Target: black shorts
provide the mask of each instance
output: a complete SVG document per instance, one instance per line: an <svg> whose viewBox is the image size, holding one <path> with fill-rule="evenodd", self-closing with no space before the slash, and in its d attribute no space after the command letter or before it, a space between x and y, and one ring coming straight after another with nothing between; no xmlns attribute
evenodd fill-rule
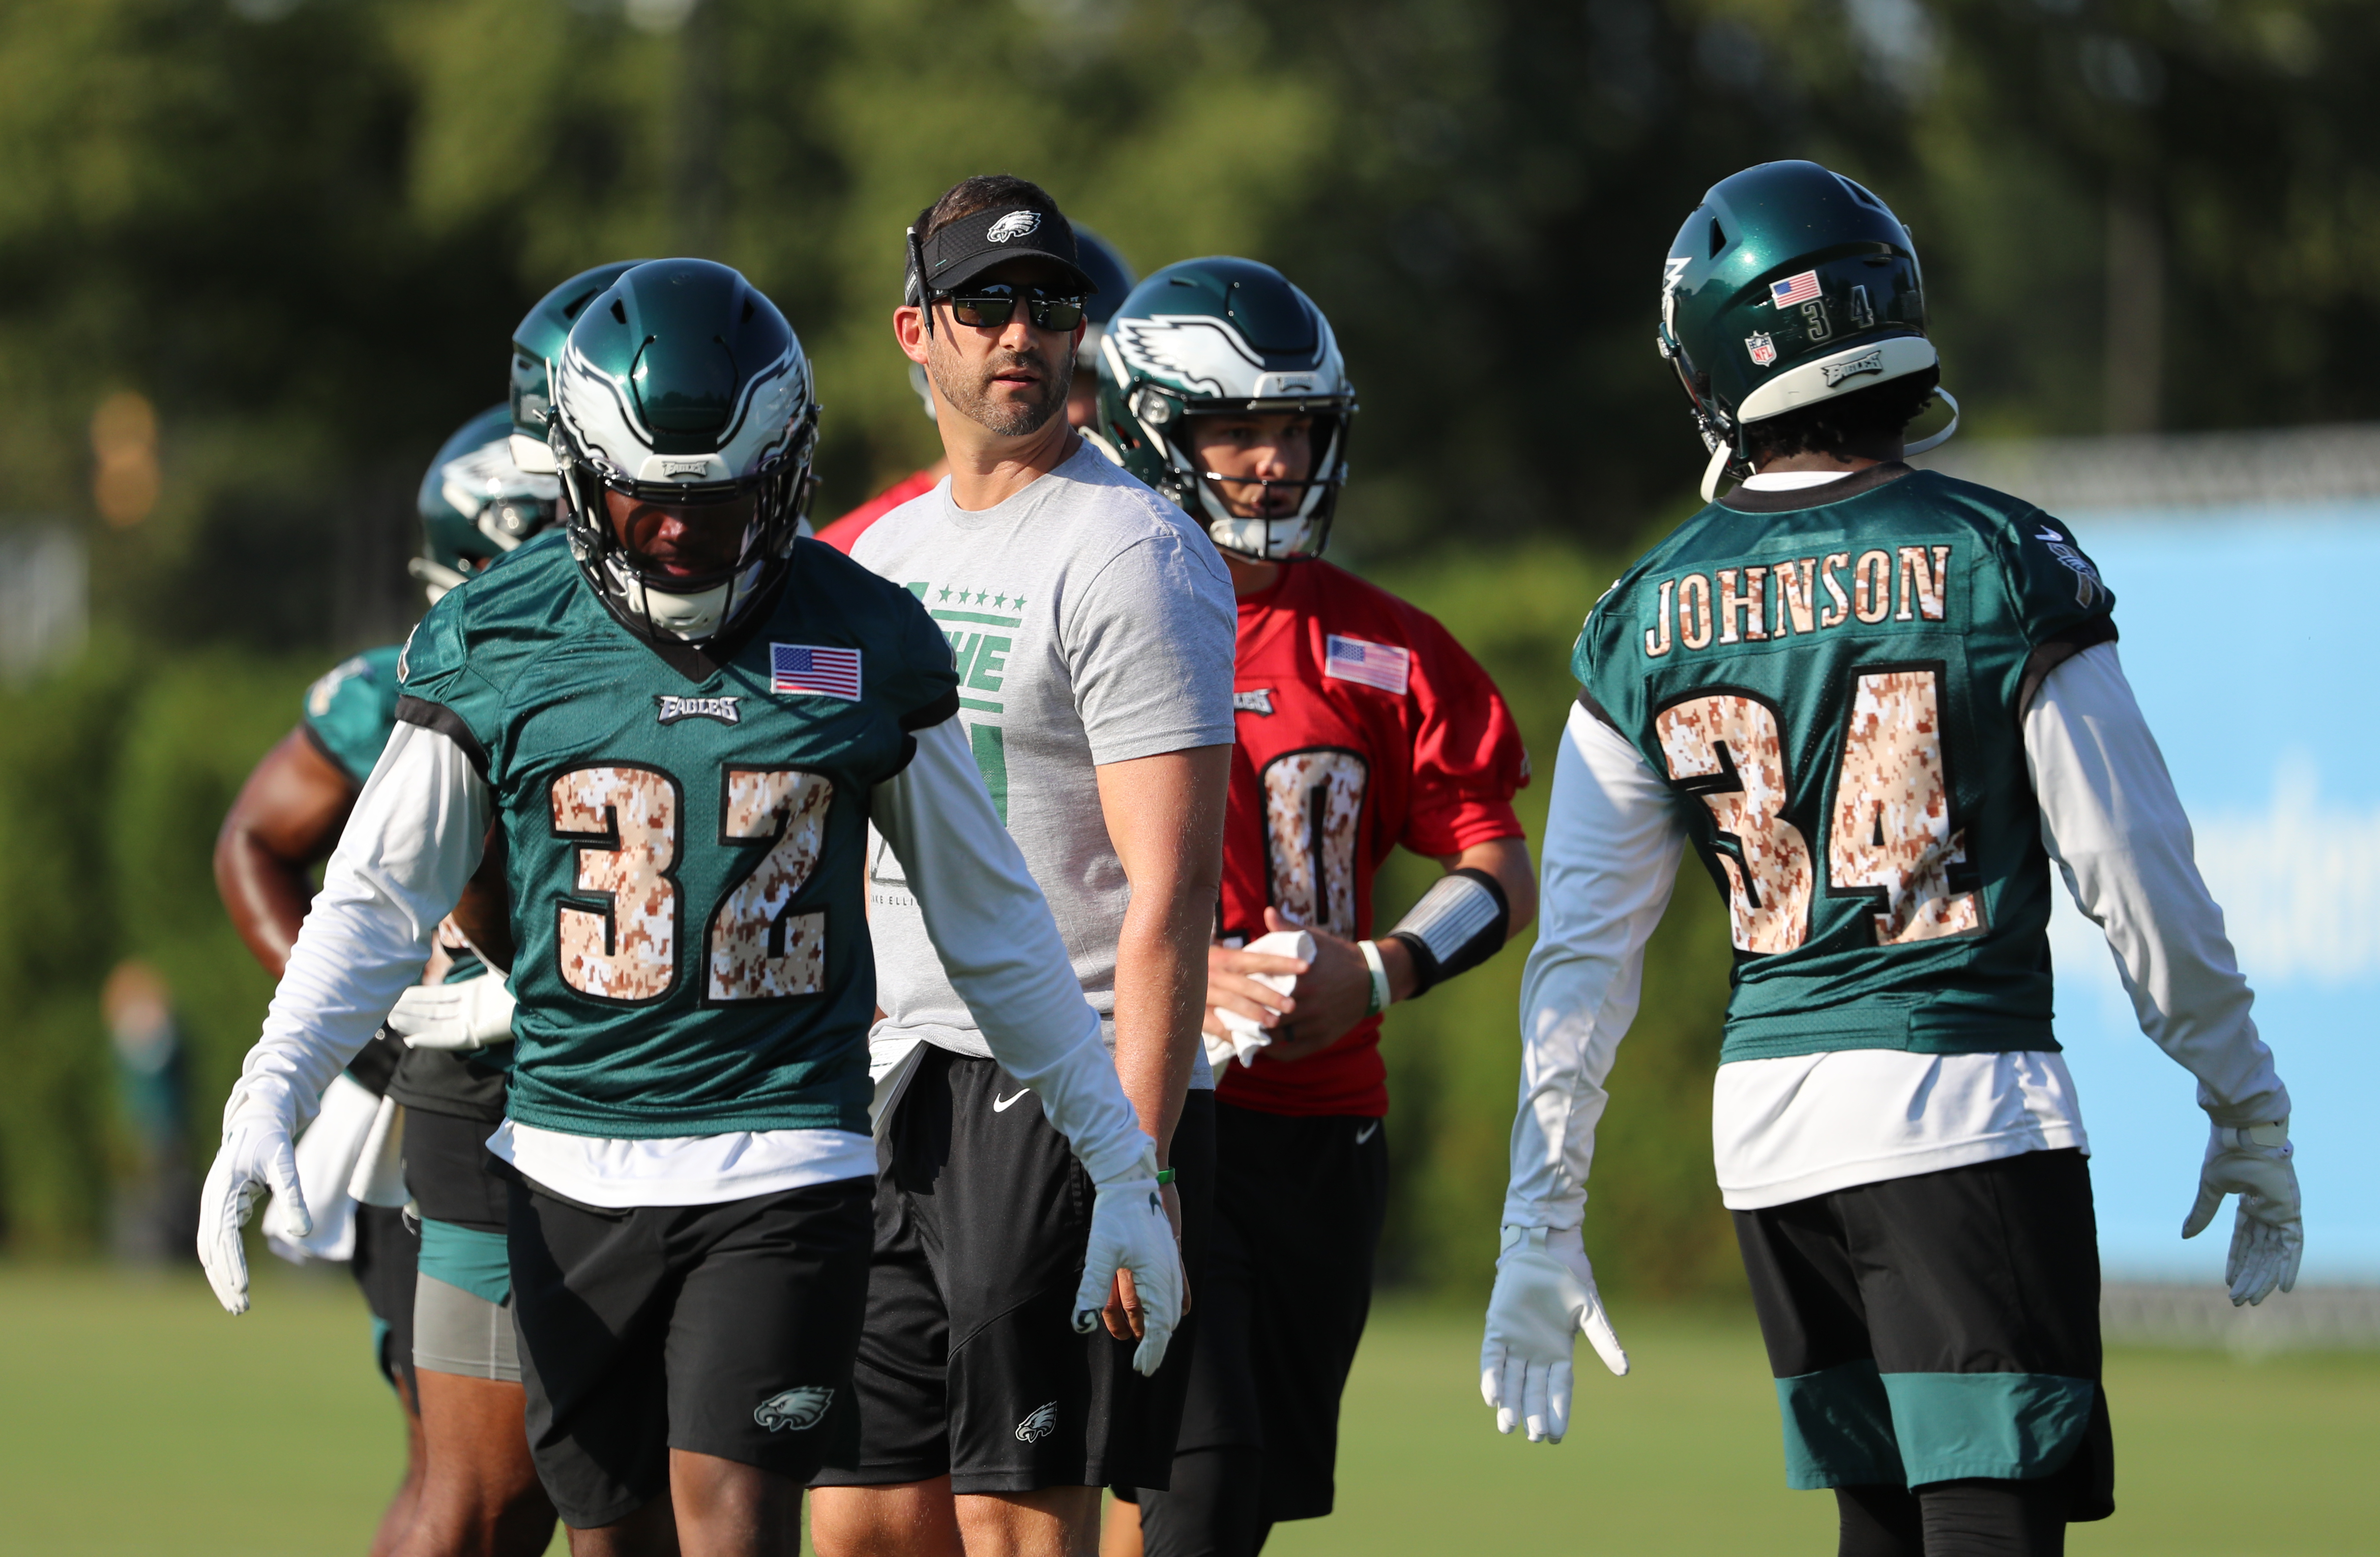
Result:
<svg viewBox="0 0 2380 1557"><path fill-rule="evenodd" d="M616 1522L667 1489L669 1449L707 1454L805 1481L831 1458L848 1460L853 1426L849 1382L866 1294L872 1182L863 1177L711 1205L602 1210L565 1199L515 1175L510 1181L510 1267L529 1441L539 1477L565 1523L581 1529Z"/></svg>
<svg viewBox="0 0 2380 1557"><path fill-rule="evenodd" d="M857 1468L821 1474L814 1486L888 1486L951 1475L953 1492L971 1495L1166 1478L1195 1347L1196 1310L1177 1332L1157 1377L1144 1380L1130 1365L1135 1344L1073 1331L1073 1302L1081 1279L1094 1190L1063 1137L1044 1120L1038 1099L990 1061L928 1050L880 1136L875 1249L855 1384L861 1422ZM1183 1212L1184 1265L1196 1294L1214 1177L1212 1092L1190 1093L1170 1155Z"/></svg>
<svg viewBox="0 0 2380 1557"><path fill-rule="evenodd" d="M2036 1151L1962 1168L1859 1186L1774 1208L1732 1213L1775 1377L1790 1486L1809 1489L1858 1485L1917 1486L1959 1478L2066 1479L2070 1520L2101 1519L2112 1511L2112 1441L2101 1378L2098 1258L2088 1164L2071 1150Z"/></svg>
<svg viewBox="0 0 2380 1557"><path fill-rule="evenodd" d="M355 1241L349 1262L351 1273L373 1318L375 1359L384 1378L408 1400L412 1399L413 1319L419 1241L418 1233L407 1225L404 1212L396 1208L359 1205L356 1209Z"/></svg>
<svg viewBox="0 0 2380 1557"><path fill-rule="evenodd" d="M1369 1313L1376 1255L1385 1216L1389 1171L1383 1121L1373 1117L1280 1115L1218 1103L1216 1136L1219 1173L1213 1233L1197 1296L1200 1335L1177 1445L1182 1452L1236 1447L1262 1451L1261 1517L1269 1523L1328 1515L1332 1510L1340 1399ZM1153 1523L1165 1516L1154 1500L1144 1515ZM1118 1496L1138 1502L1136 1490L1119 1486Z"/></svg>
<svg viewBox="0 0 2380 1557"><path fill-rule="evenodd" d="M498 1235L506 1231L510 1189L499 1163L484 1144L495 1126L478 1119L407 1107L403 1142L405 1183L419 1217Z"/></svg>

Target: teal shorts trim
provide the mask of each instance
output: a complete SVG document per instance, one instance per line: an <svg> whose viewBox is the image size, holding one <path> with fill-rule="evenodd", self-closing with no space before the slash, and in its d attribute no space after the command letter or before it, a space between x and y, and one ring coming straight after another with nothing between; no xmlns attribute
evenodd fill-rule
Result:
<svg viewBox="0 0 2380 1557"><path fill-rule="evenodd" d="M1853 1186L1780 1206L1731 1212L1776 1384L1788 1485L1803 1490L1866 1486L1917 1488L1955 1479L2064 1481L2069 1521L2104 1518L2113 1509L2113 1436L2100 1380L2099 1275L2088 1168L2079 1150L2062 1148Z"/></svg>
<svg viewBox="0 0 2380 1557"><path fill-rule="evenodd" d="M419 1273L439 1280L500 1307L508 1303L512 1290L507 1240L505 1235L480 1231L425 1218L421 1224L421 1246L418 1267Z"/></svg>
<svg viewBox="0 0 2380 1557"><path fill-rule="evenodd" d="M2098 1385L2090 1379L2032 1373L1882 1373L1865 1359L1775 1381L1783 1428L1788 1485L1799 1490L1876 1484L1914 1486L1961 1478L2034 1479L2062 1471L2083 1441Z"/></svg>

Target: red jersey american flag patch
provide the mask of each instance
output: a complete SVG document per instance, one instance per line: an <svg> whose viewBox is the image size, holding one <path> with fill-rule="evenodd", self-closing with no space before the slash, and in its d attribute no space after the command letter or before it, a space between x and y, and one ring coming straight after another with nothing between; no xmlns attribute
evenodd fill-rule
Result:
<svg viewBox="0 0 2380 1557"><path fill-rule="evenodd" d="M1323 675L1327 677L1347 680L1401 696L1408 690L1410 652L1402 648L1334 634L1327 636Z"/></svg>
<svg viewBox="0 0 2380 1557"><path fill-rule="evenodd" d="M857 701L861 696L861 657L859 650L774 642L771 643L771 692L778 695L810 694Z"/></svg>

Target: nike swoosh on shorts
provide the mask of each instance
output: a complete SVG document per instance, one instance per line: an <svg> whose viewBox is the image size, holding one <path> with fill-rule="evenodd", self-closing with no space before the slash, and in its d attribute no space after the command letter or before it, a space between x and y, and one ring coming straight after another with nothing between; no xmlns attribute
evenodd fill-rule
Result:
<svg viewBox="0 0 2380 1557"><path fill-rule="evenodd" d="M1003 1112L1029 1093L1029 1089L1025 1089L1005 1099L995 1098L992 1106L994 1113Z"/></svg>
<svg viewBox="0 0 2380 1557"><path fill-rule="evenodd" d="M1366 1124L1354 1137L1354 1144L1361 1145L1368 1141L1379 1127L1379 1122L1376 1120Z"/></svg>

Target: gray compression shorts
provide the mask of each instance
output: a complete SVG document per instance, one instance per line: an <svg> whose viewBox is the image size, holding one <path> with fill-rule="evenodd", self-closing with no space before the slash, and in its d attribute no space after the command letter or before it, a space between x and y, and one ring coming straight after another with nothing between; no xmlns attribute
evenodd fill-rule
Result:
<svg viewBox="0 0 2380 1557"><path fill-rule="evenodd" d="M510 1302L500 1305L426 1273L418 1278L414 1329L414 1362L418 1369L518 1383L522 1375Z"/></svg>

